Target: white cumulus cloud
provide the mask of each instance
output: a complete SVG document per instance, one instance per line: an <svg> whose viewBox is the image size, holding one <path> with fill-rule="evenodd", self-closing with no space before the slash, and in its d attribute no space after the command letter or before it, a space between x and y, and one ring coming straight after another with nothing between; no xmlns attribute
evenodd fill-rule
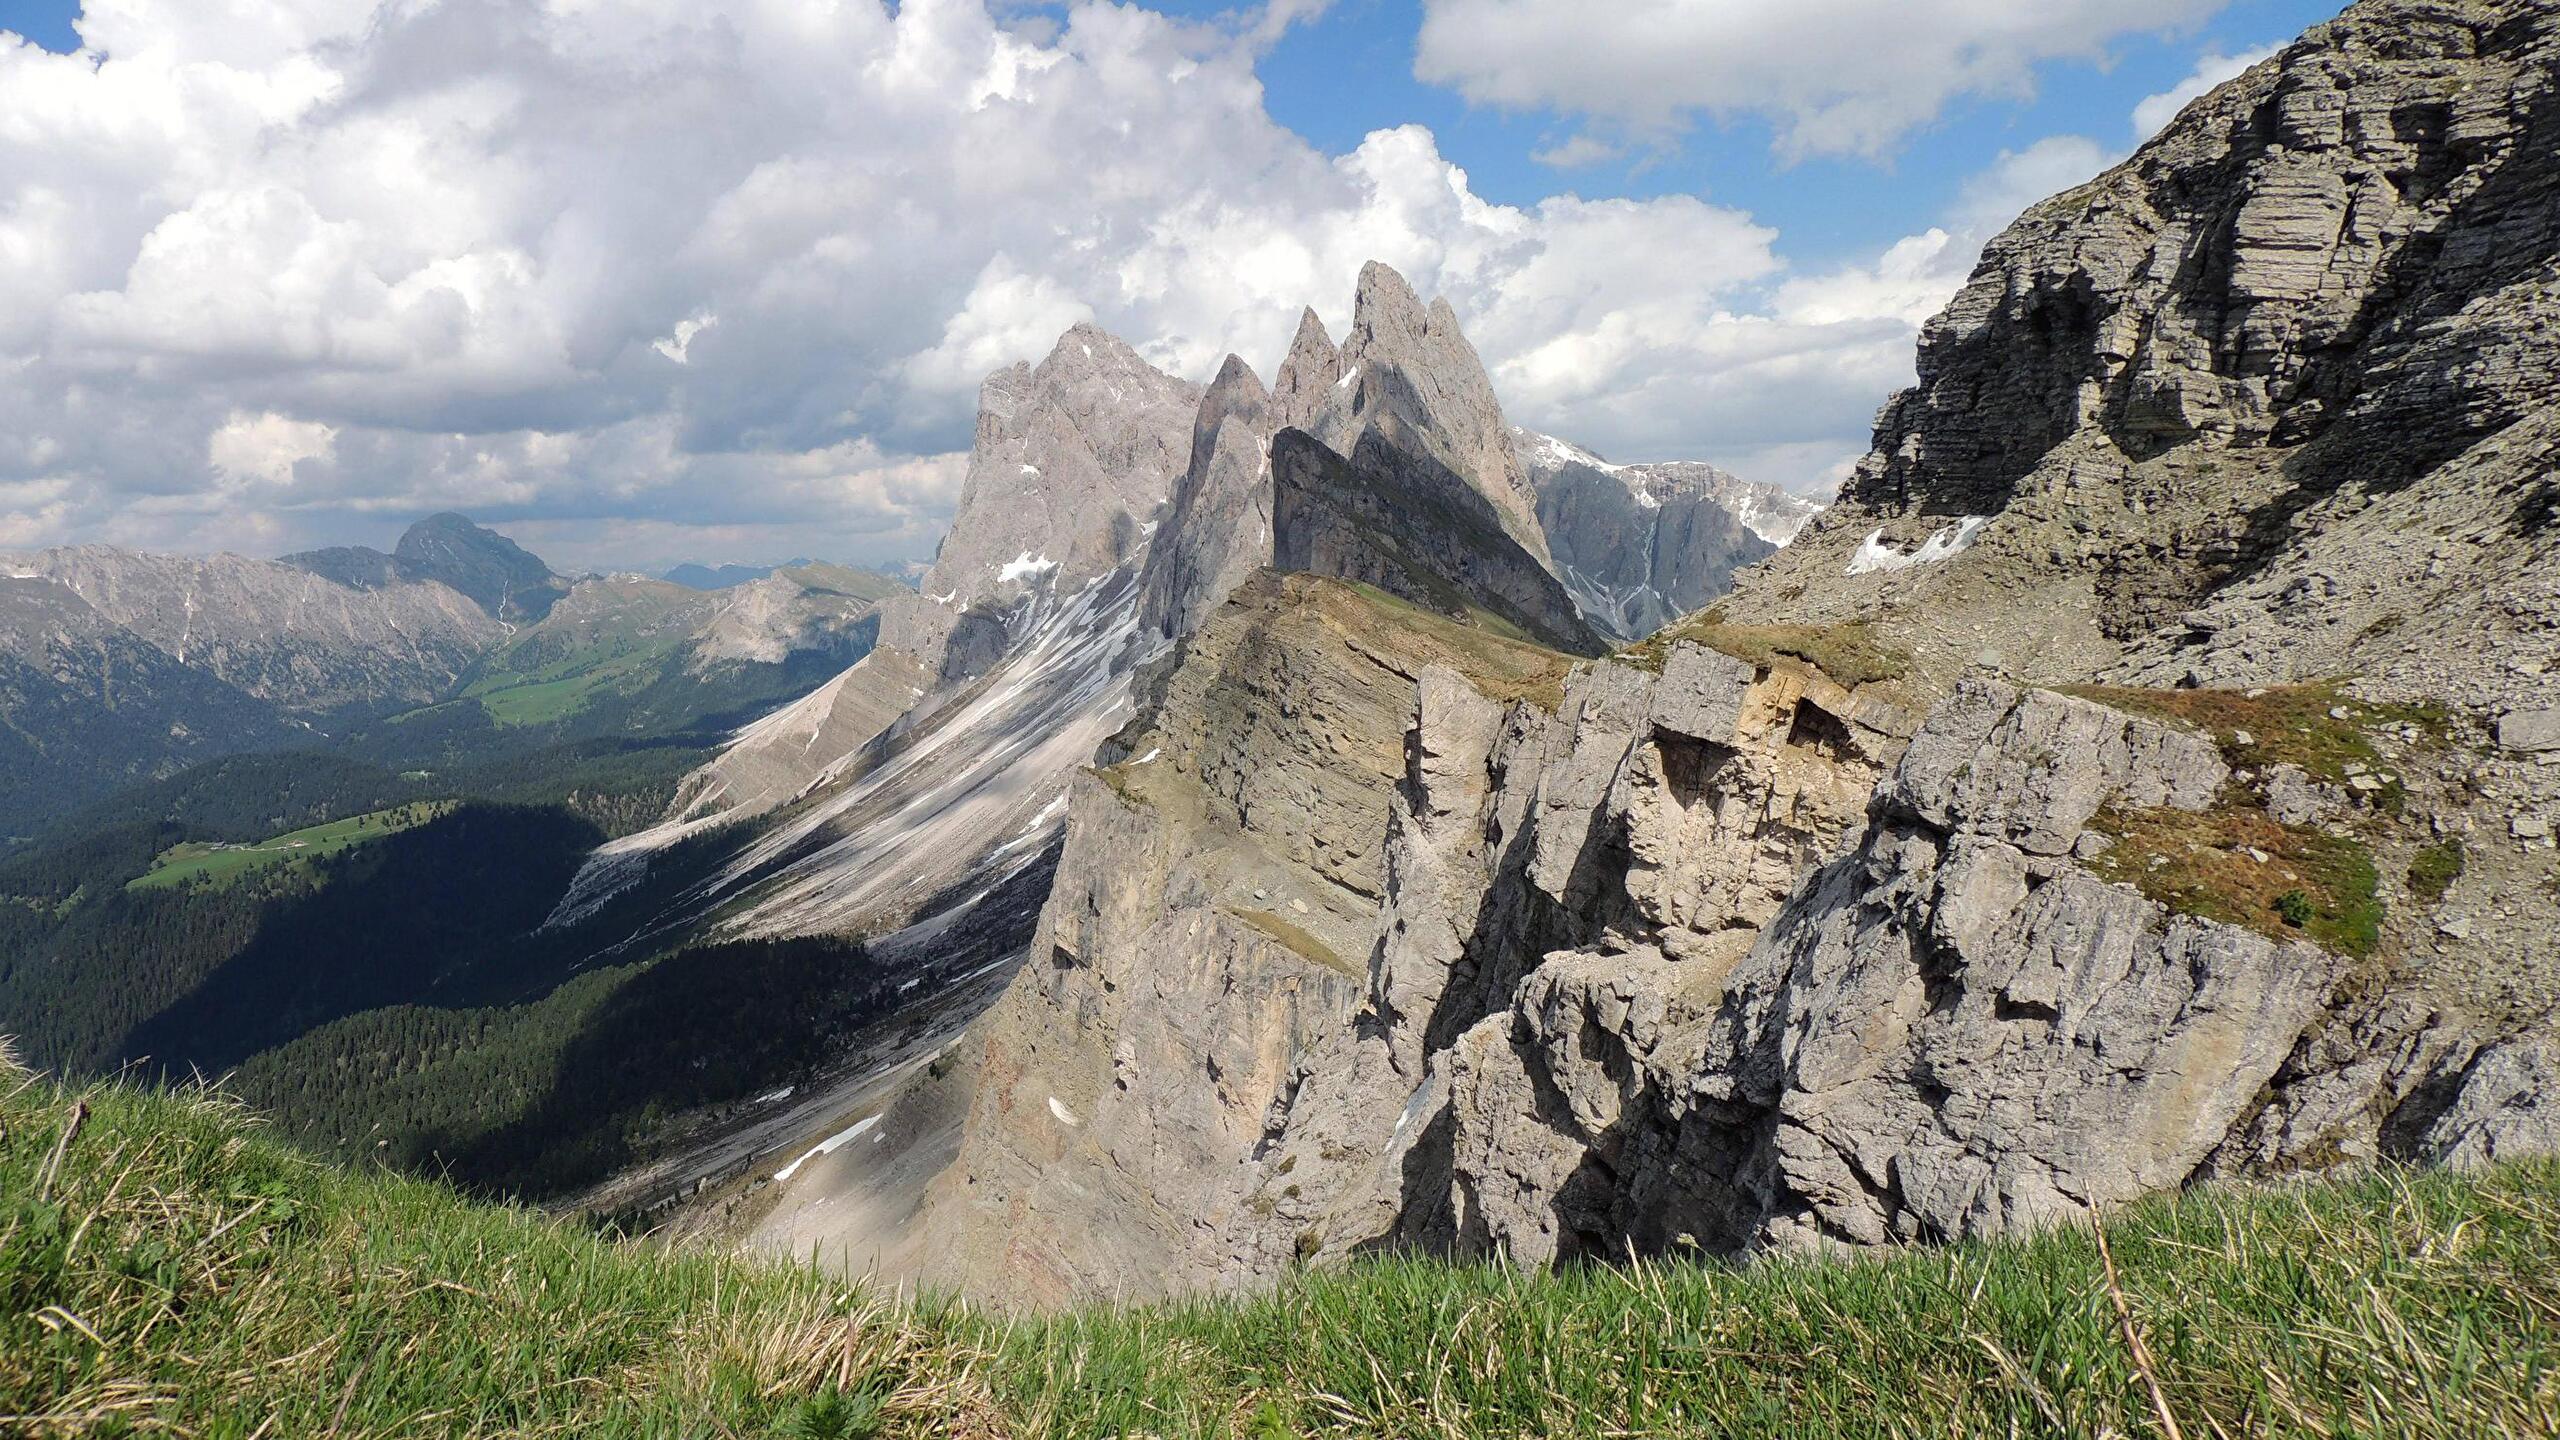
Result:
<svg viewBox="0 0 2560 1440"><path fill-rule="evenodd" d="M1089 317L1174 371L1205 381L1230 349L1269 372L1310 301L1341 331L1359 265L1381 258L1456 306L1515 418L1631 460L1702 455L1780 481L1816 485L1862 446L1875 404L1908 377L1913 327L1960 279L1994 196L1855 270L1805 275L1788 264L1779 235L1744 212L1696 199L1487 201L1422 126L1377 130L1346 154L1327 154L1271 120L1253 65L1275 34L1325 7L1283 0L1203 24L1088 0L1056 20L1014 18L975 0L762 0L722 7L642 0L88 0L80 55L0 47L0 538L13 546L95 538L184 549L385 542L408 517L453 507L496 521L567 566L818 554L875 562L927 552L953 505L980 379ZM2065 0L2072 22L2022 22L1985 44L2005 57L2052 53L2114 33ZM2097 155L2032 148L2016 163L2060 184ZM1816 94L1804 135L1869 134ZM1426 40L1445 48L1465 0L1434 0ZM1521 4L1487 12L1492 39L1517 32ZM1986 88L2005 61L1970 63L1962 87Z"/></svg>
<svg viewBox="0 0 2560 1440"><path fill-rule="evenodd" d="M2019 96L2031 92L2037 64L2063 58L2102 59L2109 43L2130 35L2176 32L2217 12L2223 0L1734 0L1427 0L1414 73L1425 82L1450 85L1477 103L1552 109L1601 117L1640 129L1663 129L1697 115L1764 118L1776 126L1781 150L1791 155L1885 152L1960 96Z"/></svg>
<svg viewBox="0 0 2560 1440"><path fill-rule="evenodd" d="M2148 96L2137 105L2133 115L2133 128L2137 139L2147 139L2165 127L2188 104L2275 53L2271 45L2237 54L2225 54L2217 50L2201 55L2190 74L2168 90Z"/></svg>

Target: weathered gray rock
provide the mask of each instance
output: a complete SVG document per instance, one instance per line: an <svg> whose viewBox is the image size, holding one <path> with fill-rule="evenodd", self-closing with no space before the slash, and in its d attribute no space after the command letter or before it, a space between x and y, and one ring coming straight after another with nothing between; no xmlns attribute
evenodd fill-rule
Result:
<svg viewBox="0 0 2560 1440"><path fill-rule="evenodd" d="M158 778L200 760L235 751L281 747L308 734L278 708L196 667L182 664L146 639L104 617L67 587L50 579L0 575L0 815L0 831L23 836L118 785Z"/></svg>
<svg viewBox="0 0 2560 1440"><path fill-rule="evenodd" d="M917 596L884 604L881 643L920 658L929 670L963 676L984 670L1045 598L1069 596L1114 570L1143 561L1155 516L1184 470L1202 390L1155 368L1123 341L1087 323L1069 329L1038 367L1018 364L990 376L981 389L976 438L958 509Z"/></svg>
<svg viewBox="0 0 2560 1440"><path fill-rule="evenodd" d="M1377 431L1389 448L1417 459L1426 458L1465 480L1492 505L1503 532L1545 566L1551 559L1536 512L1536 495L1516 454L1488 375L1444 298L1425 306L1402 275L1375 261L1363 267L1357 287L1353 323L1338 352L1339 377L1313 415L1300 424L1339 456L1352 457L1368 432ZM1306 389L1294 376L1284 388L1286 411ZM1301 340L1313 344L1302 327Z"/></svg>
<svg viewBox="0 0 2560 1440"><path fill-rule="evenodd" d="M2528 753L2542 753L2560 749L2560 709L2509 712L2499 720L2498 739L2502 748Z"/></svg>
<svg viewBox="0 0 2560 1440"><path fill-rule="evenodd" d="M2462 1073L2452 1105L2428 1127L2418 1143L2419 1153L2433 1162L2474 1168L2505 1159L2544 1157L2560 1152L2560 1039L2547 1024L2538 1031L2495 1043L2482 1050Z"/></svg>
<svg viewBox="0 0 2560 1440"><path fill-rule="evenodd" d="M1299 430L1282 431L1270 449L1272 564L1366 584L1453 618L1468 620L1483 612L1548 646L1588 654L1601 647L1564 589L1537 556L1517 542L1493 504L1467 477L1444 467L1429 453L1392 444L1385 429L1365 428L1346 456Z"/></svg>
<svg viewBox="0 0 2560 1440"><path fill-rule="evenodd" d="M1343 373L1343 356L1312 308L1304 310L1290 349L1276 374L1272 403L1276 427L1307 428L1332 399Z"/></svg>
<svg viewBox="0 0 2560 1440"><path fill-rule="evenodd" d="M1280 421L1279 408L1249 366L1231 354L1203 398L1194 423L1189 464L1174 489L1171 505L1151 548L1143 582L1142 625L1168 638L1191 634L1242 580L1270 559L1272 545L1270 443Z"/></svg>

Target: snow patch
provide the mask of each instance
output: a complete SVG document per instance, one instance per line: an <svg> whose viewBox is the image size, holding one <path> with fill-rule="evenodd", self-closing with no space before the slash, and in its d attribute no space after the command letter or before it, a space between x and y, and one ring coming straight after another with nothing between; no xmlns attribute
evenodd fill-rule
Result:
<svg viewBox="0 0 2560 1440"><path fill-rule="evenodd" d="M1135 765L1143 765L1148 764L1160 758L1162 752L1160 747L1153 747L1143 756L1131 763Z"/></svg>
<svg viewBox="0 0 2560 1440"><path fill-rule="evenodd" d="M1880 572L1888 572L1936 563L1969 548L1990 522L1991 516L1962 517L1956 524L1939 528L1915 551L1905 554L1884 543L1882 527L1870 533L1848 564L1846 573L1852 576Z"/></svg>
<svg viewBox="0 0 2560 1440"><path fill-rule="evenodd" d="M1360 372L1360 366L1355 365L1336 381L1337 388L1345 388L1351 386Z"/></svg>
<svg viewBox="0 0 2560 1440"><path fill-rule="evenodd" d="M1016 559L1001 566L998 573L999 583L1008 583L1045 575L1058 569L1058 563L1043 555L1034 557L1029 551L1019 553Z"/></svg>
<svg viewBox="0 0 2560 1440"><path fill-rule="evenodd" d="M875 1114L828 1138L804 1153L773 1176L776 1183L787 1181L810 1159L828 1154L866 1133L879 1124L883 1116Z"/></svg>
<svg viewBox="0 0 2560 1440"><path fill-rule="evenodd" d="M1047 1101L1049 1110L1058 1121L1071 1127L1079 1127L1082 1122L1053 1094Z"/></svg>

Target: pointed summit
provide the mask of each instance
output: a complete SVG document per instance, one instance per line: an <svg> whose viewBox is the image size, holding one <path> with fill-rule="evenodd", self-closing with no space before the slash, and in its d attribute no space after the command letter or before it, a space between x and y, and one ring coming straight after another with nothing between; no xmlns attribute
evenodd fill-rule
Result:
<svg viewBox="0 0 2560 1440"><path fill-rule="evenodd" d="M1331 394L1342 373L1342 356L1314 309L1304 309L1288 354L1278 372L1273 394L1279 425L1303 427L1310 424Z"/></svg>
<svg viewBox="0 0 2560 1440"><path fill-rule="evenodd" d="M1443 299L1426 306L1406 279L1390 266L1372 260L1360 272L1352 326L1340 350L1340 380L1307 429L1340 456L1353 454L1364 432L1375 427L1396 447L1425 450L1486 495L1502 518L1503 529L1544 564L1550 559L1547 541L1537 521L1534 492L1513 451L1508 427L1482 361L1461 331L1455 312Z"/></svg>
<svg viewBox="0 0 2560 1440"><path fill-rule="evenodd" d="M992 374L984 384L971 462L951 528L917 597L886 606L882 642L924 658L929 668L941 668L953 630L971 608L991 601L991 615L1036 592L1068 593L1134 559L1144 545L1143 525L1169 496L1188 456L1187 438L1202 395L1200 388L1164 373L1119 338L1088 321L1069 327L1037 367L1018 364Z"/></svg>
<svg viewBox="0 0 2560 1440"><path fill-rule="evenodd" d="M1195 420L1190 465L1175 489L1170 513L1152 544L1145 573L1142 624L1155 633L1170 637L1188 633L1258 566L1269 562L1271 493L1265 451L1279 423L1274 402L1249 364L1231 354L1204 396Z"/></svg>

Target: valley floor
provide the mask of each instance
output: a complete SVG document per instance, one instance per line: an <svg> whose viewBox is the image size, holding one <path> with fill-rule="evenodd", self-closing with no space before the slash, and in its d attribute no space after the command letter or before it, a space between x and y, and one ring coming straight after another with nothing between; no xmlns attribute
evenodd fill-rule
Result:
<svg viewBox="0 0 2560 1440"><path fill-rule="evenodd" d="M478 1206L433 1183L324 1167L263 1138L232 1104L103 1087L70 1093L11 1065L0 1071L0 1432L13 1435L506 1436L2085 1435L2548 1435L2560 1432L2560 1164L2525 1164L2470 1177L2438 1172L2259 1190L2205 1190L2117 1214L2107 1228L2115 1273L2089 1231L1850 1262L1658 1263L1548 1275L1400 1260L1290 1278L1272 1296L1017 1319L849 1290L809 1270L615 1243L524 1211Z"/></svg>

